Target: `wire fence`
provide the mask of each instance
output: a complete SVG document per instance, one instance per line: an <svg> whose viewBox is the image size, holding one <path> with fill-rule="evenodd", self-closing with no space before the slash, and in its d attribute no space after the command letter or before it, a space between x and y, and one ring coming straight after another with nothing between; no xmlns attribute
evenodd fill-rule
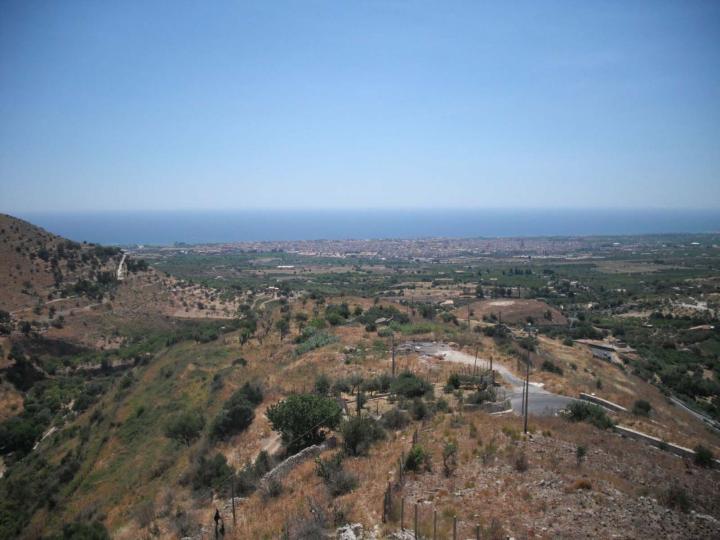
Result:
<svg viewBox="0 0 720 540"><path fill-rule="evenodd" d="M407 454L403 451L398 459L398 464L394 480L388 482L382 502L382 523L393 525L413 538L425 540L492 539L499 537L502 532L497 522L482 523L476 519L471 519L446 510L439 512L433 502L406 495L404 490L408 472L406 461ZM415 429L409 451L416 445L422 444L423 429Z"/></svg>

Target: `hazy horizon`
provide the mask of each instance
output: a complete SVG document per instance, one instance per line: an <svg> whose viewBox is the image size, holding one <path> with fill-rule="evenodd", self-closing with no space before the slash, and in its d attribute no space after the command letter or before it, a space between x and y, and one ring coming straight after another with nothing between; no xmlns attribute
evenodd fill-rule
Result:
<svg viewBox="0 0 720 540"><path fill-rule="evenodd" d="M607 236L685 233L720 233L720 210L654 209L348 209L301 210L275 209L247 209L243 210L139 211L40 213L22 213L18 216L73 240L125 245L140 244L168 245L177 242L201 244L252 241L295 241L325 239L333 240L398 238L403 239L429 238L520 237L556 236Z"/></svg>

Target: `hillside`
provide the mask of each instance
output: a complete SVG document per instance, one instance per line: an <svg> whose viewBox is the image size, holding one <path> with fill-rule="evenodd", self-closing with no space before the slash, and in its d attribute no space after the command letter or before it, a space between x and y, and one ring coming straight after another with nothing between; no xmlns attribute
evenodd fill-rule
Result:
<svg viewBox="0 0 720 540"><path fill-rule="evenodd" d="M37 278L31 285L37 295L9 295L0 305L9 315L2 335L5 363L0 382L0 470L0 538L51 538L84 534L90 538L206 538L213 535L215 509L221 511L227 538L324 538L346 524L360 524L367 538L403 538L398 529L413 527L416 504L420 534L429 537L436 518L439 538L451 538L454 519L460 538L474 537L479 526L483 538L546 538L667 536L671 538L708 538L720 535L719 473L711 457L720 455L720 435L624 363L612 363L593 356L588 347L553 334L568 328L565 316L541 300L516 301L502 324L492 317L492 301L472 301L470 326L462 320L468 311L445 300L463 298L458 288L443 284L432 304L407 305L397 298L329 291L365 274L313 268L310 274L279 283L275 274L254 285L211 287L187 274L181 280L142 263L132 254L125 279L97 279L119 262L118 252L103 262L89 253L113 249L80 245L77 255L49 265L64 270L62 282L43 285L48 269L22 247L31 239L39 251L67 242L29 225L10 220L7 248L21 256L12 268ZM527 360L531 367L529 431L524 434L519 397ZM592 393L626 408L612 411L574 402L581 393ZM616 424L658 437L656 446L621 436ZM103 295L63 295L83 279ZM548 333L535 336L527 330L528 317L547 322ZM200 265L203 275L218 276L211 258ZM671 452L671 443L690 449L683 458ZM325 292L309 289L318 282Z"/></svg>

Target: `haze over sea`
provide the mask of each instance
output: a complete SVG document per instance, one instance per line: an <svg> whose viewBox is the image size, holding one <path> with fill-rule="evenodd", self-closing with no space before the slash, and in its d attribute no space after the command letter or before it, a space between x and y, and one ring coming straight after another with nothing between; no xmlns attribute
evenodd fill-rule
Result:
<svg viewBox="0 0 720 540"><path fill-rule="evenodd" d="M289 240L409 238L445 237L449 238L618 235L671 233L711 233L720 231L720 210L618 209L487 209L307 210L254 209L231 211L160 211L73 213L23 213L21 217L54 233L79 241L126 245L138 244L167 245L177 242L194 243Z"/></svg>

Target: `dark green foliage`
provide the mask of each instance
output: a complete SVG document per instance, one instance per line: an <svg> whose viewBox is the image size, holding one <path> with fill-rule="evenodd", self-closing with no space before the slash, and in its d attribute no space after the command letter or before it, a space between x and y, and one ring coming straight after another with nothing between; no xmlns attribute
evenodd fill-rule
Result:
<svg viewBox="0 0 720 540"><path fill-rule="evenodd" d="M217 492L221 492L226 493L229 489L229 483L234 474L233 470L227 463L226 459L222 454L218 453L208 460L203 452L193 465L192 481L192 485L195 490L211 489Z"/></svg>
<svg viewBox="0 0 720 540"><path fill-rule="evenodd" d="M322 373L316 378L314 385L314 389L315 393L324 396L328 396L331 386L331 382L329 378L326 374Z"/></svg>
<svg viewBox="0 0 720 540"><path fill-rule="evenodd" d="M44 430L44 425L33 422L32 420L24 417L13 417L0 424L0 454L7 454L12 452L16 452L21 456L29 453L32 449L36 441L42 434Z"/></svg>
<svg viewBox="0 0 720 540"><path fill-rule="evenodd" d="M96 521L91 523L86 523L78 522L64 525L61 534L53 536L50 540L110 540L110 536L102 523Z"/></svg>
<svg viewBox="0 0 720 540"><path fill-rule="evenodd" d="M257 385L245 383L240 389L236 391L224 405L218 416L214 420L211 429L211 437L216 440L226 439L248 428L254 419L254 408L262 402L263 398L263 393L261 388Z"/></svg>
<svg viewBox="0 0 720 540"><path fill-rule="evenodd" d="M412 416L414 420L422 420L430 416L430 410L425 402L420 398L415 398L412 402L410 409Z"/></svg>
<svg viewBox="0 0 720 540"><path fill-rule="evenodd" d="M644 400L636 400L633 406L633 413L640 416L649 416L652 409L651 405L648 401Z"/></svg>
<svg viewBox="0 0 720 540"><path fill-rule="evenodd" d="M448 378L445 388L445 391L449 393L460 388L461 382L459 374L453 372Z"/></svg>
<svg viewBox="0 0 720 540"><path fill-rule="evenodd" d="M432 468L431 463L431 455L420 445L416 443L411 449L406 458L405 467L408 470L419 472L426 471L431 471Z"/></svg>
<svg viewBox="0 0 720 540"><path fill-rule="evenodd" d="M381 306L375 305L363 313L357 320L364 324L373 326L372 332L375 330L374 325L375 321L381 318L390 319L394 322L402 324L407 324L410 320L407 314L399 311L398 309L392 306Z"/></svg>
<svg viewBox="0 0 720 540"><path fill-rule="evenodd" d="M559 375L563 375L563 370L549 359L547 359L542 362L541 369L544 371L557 374Z"/></svg>
<svg viewBox="0 0 720 540"><path fill-rule="evenodd" d="M343 465L343 454L339 452L327 459L323 459L319 457L316 460L316 471L318 476L323 479L330 493L334 497L348 493L357 487L358 481L356 477L344 470Z"/></svg>
<svg viewBox="0 0 720 540"><path fill-rule="evenodd" d="M419 397L428 394L432 394L433 388L431 384L410 372L402 372L390 386L390 392L409 398Z"/></svg>
<svg viewBox="0 0 720 540"><path fill-rule="evenodd" d="M372 444L385 438L385 432L377 421L369 417L355 416L342 424L341 429L343 440L344 449L347 454L351 456L365 455Z"/></svg>
<svg viewBox="0 0 720 540"><path fill-rule="evenodd" d="M711 468L713 464L714 457L712 451L708 448L702 445L697 445L695 449L694 463L699 466L707 468Z"/></svg>
<svg viewBox="0 0 720 540"><path fill-rule="evenodd" d="M409 415L405 412L397 408L393 408L382 415L381 422L386 428L396 430L401 429L408 425L410 421Z"/></svg>
<svg viewBox="0 0 720 540"><path fill-rule="evenodd" d="M568 408L568 419L575 422L584 421L592 424L601 429L606 429L611 428L614 424L603 409L599 406L582 401L573 401Z"/></svg>
<svg viewBox="0 0 720 540"><path fill-rule="evenodd" d="M280 432L284 443L290 453L295 453L308 446L320 443L324 440L324 429L335 429L339 424L342 417L342 409L334 399L312 394L297 394L290 397L268 408L267 416L275 430Z"/></svg>
<svg viewBox="0 0 720 540"><path fill-rule="evenodd" d="M166 436L188 446L198 437L204 426L205 422L204 418L200 412L195 410L182 412L170 419L166 426L165 432Z"/></svg>
<svg viewBox="0 0 720 540"><path fill-rule="evenodd" d="M15 359L15 363L7 369L5 373L7 380L13 384L17 389L26 392L37 382L43 379L45 376L31 361L22 356L16 356L15 349L13 346L12 354Z"/></svg>

